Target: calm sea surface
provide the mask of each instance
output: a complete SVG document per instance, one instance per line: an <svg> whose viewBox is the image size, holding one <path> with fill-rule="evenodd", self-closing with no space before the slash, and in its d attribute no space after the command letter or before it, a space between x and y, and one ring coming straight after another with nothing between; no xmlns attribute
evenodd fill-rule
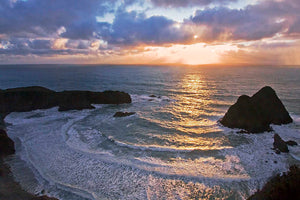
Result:
<svg viewBox="0 0 300 200"><path fill-rule="evenodd" d="M290 147L290 153L277 155L272 151L273 135L275 131L285 140L294 140L300 144L300 67L211 67L117 66L26 65L28 66L0 66L0 89L25 86L40 85L57 91L68 90L89 90L93 91L118 90L127 92L131 95L133 103L124 105L95 105L97 109L78 111L58 112L57 108L21 113L13 113L4 118L8 125L8 134L16 142L17 155L7 160L11 166L15 176L25 189L35 193L46 193L64 199L202 199L245 199L265 183L270 176L287 170L290 164L300 164L300 146ZM218 121L241 94L252 95L266 84L273 87L295 121L291 124L280 126L273 126L274 132L251 135L236 133L240 130L222 127ZM132 116L121 118L112 118L116 111L137 112Z"/></svg>

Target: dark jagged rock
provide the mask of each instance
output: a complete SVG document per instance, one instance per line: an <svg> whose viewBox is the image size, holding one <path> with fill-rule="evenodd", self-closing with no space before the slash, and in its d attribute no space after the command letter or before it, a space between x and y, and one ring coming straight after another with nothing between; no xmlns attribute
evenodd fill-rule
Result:
<svg viewBox="0 0 300 200"><path fill-rule="evenodd" d="M2 129L0 129L0 157L1 157L13 154L15 153L14 143L7 135L6 131Z"/></svg>
<svg viewBox="0 0 300 200"><path fill-rule="evenodd" d="M280 150L280 152L289 152L287 145L281 138L278 134L275 134L274 137L274 142L273 144L274 148Z"/></svg>
<svg viewBox="0 0 300 200"><path fill-rule="evenodd" d="M243 129L251 133L257 133L271 130L270 124L275 124L277 125L291 123L292 119L282 103L272 88L267 86L260 90L251 97L244 95L240 96L235 104L231 106L224 116L220 121L221 124L227 127L232 128L238 128Z"/></svg>
<svg viewBox="0 0 300 200"><path fill-rule="evenodd" d="M88 109L94 109L95 107L91 105L91 100L90 102L88 92L80 91L65 91L58 94L59 98L59 111L77 110Z"/></svg>
<svg viewBox="0 0 300 200"><path fill-rule="evenodd" d="M5 115L11 112L18 112L31 111L37 109L47 109L52 107L59 106L59 110L62 111L77 109L76 110L95 108L90 104L116 104L131 103L131 98L129 94L123 92L115 91L94 92L86 91L70 91L56 92L52 90L45 88L37 86L28 87L9 89L0 91L0 113Z"/></svg>
<svg viewBox="0 0 300 200"><path fill-rule="evenodd" d="M116 112L113 117L123 117L130 116L135 114L135 112Z"/></svg>
<svg viewBox="0 0 300 200"><path fill-rule="evenodd" d="M288 141L285 142L285 143L290 146L294 146L298 145L297 142L290 140Z"/></svg>
<svg viewBox="0 0 300 200"><path fill-rule="evenodd" d="M272 178L265 184L263 188L248 198L248 200L275 200L296 199L300 199L300 189L299 191L300 183L300 171L299 167L295 166L291 166L289 172L285 173L282 174L284 175L279 175L279 174Z"/></svg>
<svg viewBox="0 0 300 200"><path fill-rule="evenodd" d="M271 87L267 86L263 88L258 92L252 96L252 100L258 109L263 119L269 123L270 124L277 124L275 125L287 124L293 122L293 121L288 112L278 97L276 93Z"/></svg>

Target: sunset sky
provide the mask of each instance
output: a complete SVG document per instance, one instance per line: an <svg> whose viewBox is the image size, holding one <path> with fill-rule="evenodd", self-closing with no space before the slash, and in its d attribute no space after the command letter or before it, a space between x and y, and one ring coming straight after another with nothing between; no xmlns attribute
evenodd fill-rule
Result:
<svg viewBox="0 0 300 200"><path fill-rule="evenodd" d="M238 64L242 63L257 64L300 65L300 0L294 0L141 0L0 0L0 64L34 63L117 64L167 64L171 63L196 65L201 64Z"/></svg>

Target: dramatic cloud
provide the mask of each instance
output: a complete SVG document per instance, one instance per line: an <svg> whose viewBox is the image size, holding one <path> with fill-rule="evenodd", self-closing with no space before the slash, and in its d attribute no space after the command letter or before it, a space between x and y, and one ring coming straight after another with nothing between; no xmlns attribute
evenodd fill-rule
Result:
<svg viewBox="0 0 300 200"><path fill-rule="evenodd" d="M257 0L255 4L248 5L244 3L251 1L232 0L140 0L1 0L0 5L0 62L6 62L10 56L28 56L47 57L47 61L59 56L79 57L91 55L102 59L106 56L125 56L130 54L131 58L138 54L143 58L143 53L150 55L159 55L160 53L149 54L149 51L155 51L152 47L169 50L173 47L174 51L178 51L178 45L182 45L187 48L193 44L193 51L198 48L201 53L205 52L212 53L214 47L206 48L206 45L220 45L236 47L234 51L230 51L224 47L223 60L230 60L225 58L227 54L233 57L242 57L250 54L260 62L259 55L274 56L269 48L276 48L278 53L293 52L300 39L300 5L299 0ZM181 16L181 11L187 11L179 21L174 20ZM160 13L159 10L169 10L175 11L168 13ZM286 59L291 57L281 56L281 61L287 63ZM196 63L184 58L185 63ZM152 60L173 60L161 58ZM280 49L290 49L290 51L280 51ZM153 12L148 12L151 8ZM198 56L193 56L194 60Z"/></svg>

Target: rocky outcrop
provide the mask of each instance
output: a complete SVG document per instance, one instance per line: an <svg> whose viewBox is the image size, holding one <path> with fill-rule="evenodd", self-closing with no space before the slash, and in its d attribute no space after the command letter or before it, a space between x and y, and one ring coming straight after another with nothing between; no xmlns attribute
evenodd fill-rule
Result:
<svg viewBox="0 0 300 200"><path fill-rule="evenodd" d="M88 109L95 108L90 104L116 104L131 103L131 98L129 94L123 92L115 91L94 92L86 91L70 91L56 92L43 87L33 86L34 87L13 88L15 89L0 90L0 111L3 115L7 114L11 112L18 112L31 111L37 109L47 109L52 107L59 106L60 111Z"/></svg>
<svg viewBox="0 0 300 200"><path fill-rule="evenodd" d="M290 123L293 121L292 119L274 90L271 87L267 86L260 90L255 94L251 97L244 95L240 96L235 104L230 107L223 118L220 121L221 124L227 127L232 128L238 128L243 129L251 133L257 133L271 130L270 124L275 124L277 125Z"/></svg>
<svg viewBox="0 0 300 200"><path fill-rule="evenodd" d="M0 129L0 157L2 157L16 153L15 152L14 143L7 135L6 131L2 129Z"/></svg>
<svg viewBox="0 0 300 200"><path fill-rule="evenodd" d="M250 197L249 196L248 200L268 200L266 199L274 200L295 199L300 199L300 189L299 191L300 183L300 171L299 167L295 166L291 166L289 172L285 173L281 175L279 174L268 181L261 190L258 191Z"/></svg>
<svg viewBox="0 0 300 200"><path fill-rule="evenodd" d="M116 112L113 117L123 117L130 116L135 114L135 112Z"/></svg>
<svg viewBox="0 0 300 200"><path fill-rule="evenodd" d="M280 152L287 152L285 153L289 152L288 146L287 145L285 141L281 139L281 137L277 134L274 135L274 140L273 145L276 151L277 148Z"/></svg>

